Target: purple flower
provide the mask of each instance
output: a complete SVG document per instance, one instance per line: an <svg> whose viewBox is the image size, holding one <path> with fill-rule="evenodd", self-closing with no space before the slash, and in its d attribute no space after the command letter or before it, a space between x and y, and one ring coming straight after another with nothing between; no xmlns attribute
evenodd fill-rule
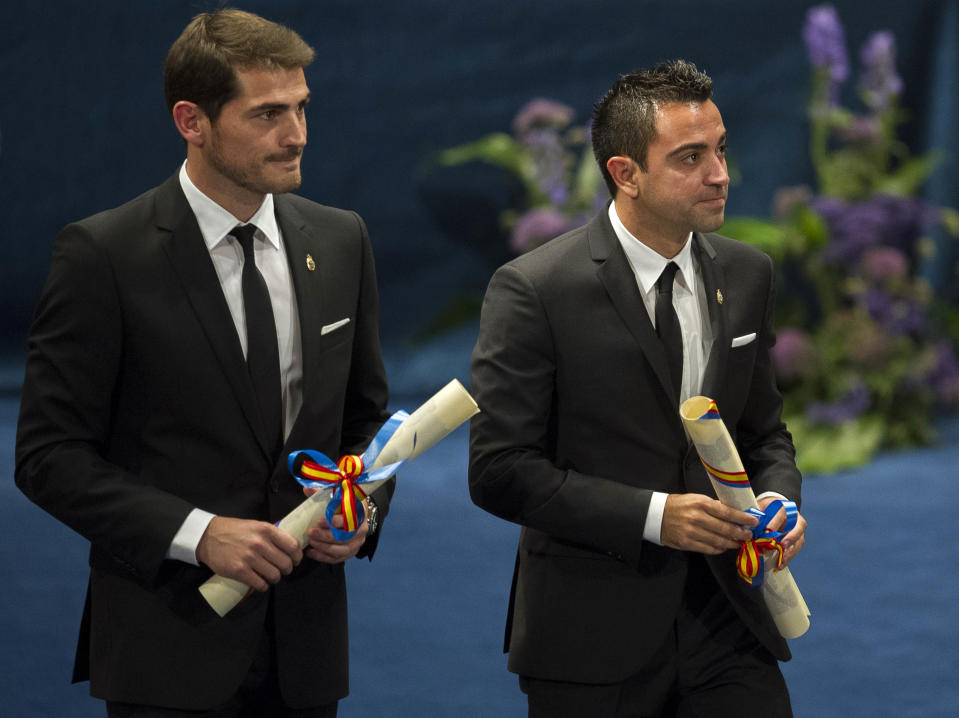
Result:
<svg viewBox="0 0 959 718"><path fill-rule="evenodd" d="M874 247L866 250L861 258L862 270L865 277L874 281L879 281L904 277L908 271L908 259L900 250L889 247Z"/></svg>
<svg viewBox="0 0 959 718"><path fill-rule="evenodd" d="M565 204L568 194L566 171L566 153L558 133L553 129L529 129L522 138L532 157L534 177L540 190L553 205L561 207Z"/></svg>
<svg viewBox="0 0 959 718"><path fill-rule="evenodd" d="M830 241L824 252L824 260L834 263L856 263L869 247L884 246L896 248L909 258L914 257L918 241L923 231L934 218L930 206L920 200L889 195L877 195L863 203L847 203L831 197L817 197L811 204L812 208L823 217L829 230Z"/></svg>
<svg viewBox="0 0 959 718"><path fill-rule="evenodd" d="M853 385L839 400L832 402L822 402L812 401L807 405L805 414L807 419L814 422L836 425L855 419L870 407L871 401L868 389L861 381L857 380Z"/></svg>
<svg viewBox="0 0 959 718"><path fill-rule="evenodd" d="M521 108L513 120L512 127L515 135L521 138L530 130L540 128L552 128L563 127L570 123L574 115L574 110L569 106L559 102L543 98L537 98L530 101Z"/></svg>
<svg viewBox="0 0 959 718"><path fill-rule="evenodd" d="M835 263L848 263L855 262L866 248L879 244L883 229L884 216L880 210L869 203L850 204L831 197L817 197L811 204L812 208L823 217L829 230L830 240L824 252L824 260Z"/></svg>
<svg viewBox="0 0 959 718"><path fill-rule="evenodd" d="M838 98L838 85L848 77L849 69L843 28L836 11L832 5L825 4L811 8L807 13L802 32L810 63L816 68L824 70L829 81L825 89L826 95L823 99L830 105L835 105Z"/></svg>
<svg viewBox="0 0 959 718"><path fill-rule="evenodd" d="M895 69L895 39L891 31L880 31L871 35L863 45L860 56L863 66L861 84L866 103L874 110L880 111L888 105L890 97L897 95L902 91L903 84Z"/></svg>
<svg viewBox="0 0 959 718"><path fill-rule="evenodd" d="M871 289L860 295L860 300L870 316L889 334L898 335L914 334L921 331L925 323L925 314L923 306L917 301L893 296L879 289Z"/></svg>
<svg viewBox="0 0 959 718"><path fill-rule="evenodd" d="M518 254L526 252L570 229L568 219L556 209L540 207L528 211L519 218L512 230L510 244L512 250Z"/></svg>
<svg viewBox="0 0 959 718"><path fill-rule="evenodd" d="M772 211L775 218L786 220L791 219L799 208L808 205L813 196L812 190L807 185L800 185L796 186L790 186L781 188L774 194L772 202Z"/></svg>
<svg viewBox="0 0 959 718"><path fill-rule="evenodd" d="M942 341L936 347L936 366L930 375L929 380L939 402L943 404L959 405L959 361L949 341Z"/></svg>
<svg viewBox="0 0 959 718"><path fill-rule="evenodd" d="M781 378L791 378L807 373L815 356L815 351L807 334L799 329L787 328L778 333L777 340L771 351L771 356L777 375Z"/></svg>

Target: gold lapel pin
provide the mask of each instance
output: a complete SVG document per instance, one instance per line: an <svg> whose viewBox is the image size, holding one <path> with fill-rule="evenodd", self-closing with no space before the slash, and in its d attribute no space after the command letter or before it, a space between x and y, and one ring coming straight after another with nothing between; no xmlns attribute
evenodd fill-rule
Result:
<svg viewBox="0 0 959 718"><path fill-rule="evenodd" d="M721 305L723 304L724 298L722 293L721 290L717 289L716 292L716 296L717 302Z"/></svg>
<svg viewBox="0 0 959 718"><path fill-rule="evenodd" d="M316 267L314 260L310 254L306 254L306 266L309 272L313 272Z"/></svg>

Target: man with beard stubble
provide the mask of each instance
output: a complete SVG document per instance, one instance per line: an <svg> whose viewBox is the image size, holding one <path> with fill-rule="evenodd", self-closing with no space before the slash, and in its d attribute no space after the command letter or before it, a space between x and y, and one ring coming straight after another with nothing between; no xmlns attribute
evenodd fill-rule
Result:
<svg viewBox="0 0 959 718"><path fill-rule="evenodd" d="M303 69L313 60L313 51L294 31L246 12L226 10L196 16L168 52L163 75L167 104L186 147L186 161L167 181L124 205L71 224L56 237L49 276L33 322L17 438L16 482L28 497L90 541L90 576L73 680L90 680L91 695L105 699L109 716L334 716L348 689L345 560L373 554L393 484L373 493L355 536L337 542L324 519L310 531L306 548L273 524L304 500L303 492L285 468L289 450L311 448L334 458L363 450L386 418L387 388L378 335L378 298L371 246L364 223L355 213L319 205L290 193L301 184L300 163L306 140L306 109L310 96ZM221 619L204 602L197 588L212 572L240 580L255 589L238 607Z"/></svg>
<svg viewBox="0 0 959 718"><path fill-rule="evenodd" d="M774 269L769 258L758 250L714 233L723 223L729 179L726 168L727 130L711 97L712 81L689 62L676 61L621 77L594 109L592 147L613 199L592 221L510 262L496 272L487 291L472 366L472 390L481 410L471 425L470 491L477 505L522 527L511 594L505 648L534 718L734 716L748 709L779 718L792 715L788 693L777 663L790 655L758 591L750 591L736 575L735 552L758 520L719 503L679 418L679 405L688 397L703 394L715 400L738 448L761 506L778 497L799 502L801 481L771 367ZM804 544L806 521L802 517L784 539L786 564Z"/></svg>

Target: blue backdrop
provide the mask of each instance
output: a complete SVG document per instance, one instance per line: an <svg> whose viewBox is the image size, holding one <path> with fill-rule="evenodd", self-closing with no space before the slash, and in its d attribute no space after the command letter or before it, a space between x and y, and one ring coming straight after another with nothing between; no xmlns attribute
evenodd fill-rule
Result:
<svg viewBox="0 0 959 718"><path fill-rule="evenodd" d="M532 96L551 97L573 106L584 123L594 102L621 73L679 55L693 60L712 75L742 180L731 191L728 214L767 214L771 198L779 186L811 181L805 113L809 73L799 30L810 2L690 0L649 1L409 0L402 2L251 0L241 6L294 27L318 52L306 76L313 91L302 193L320 202L355 209L368 221L377 257L384 308L383 335L389 351L398 356L439 307L458 293L483 291L494 262L509 256L497 236L478 248L472 226L477 182L493 201L504 191L482 173L460 174L452 187L429 169L429 158L440 150L492 131L507 130L514 112ZM15 361L21 356L28 322L46 273L53 239L64 223L119 204L162 181L177 168L185 153L164 107L161 74L165 52L192 15L216 5L205 0L149 2L59 0L40 4L4 0L0 6L0 73L4 88L0 121L0 188L6 231L2 233L0 352ZM940 204L959 205L959 176L954 149L959 143L959 0L916 0L906 3L842 0L837 3L855 66L858 47L870 32L887 27L895 31L910 120L902 135L915 152L934 145L949 152L926 193ZM464 210L464 231L441 230L436 221L435 202ZM940 286L956 283L955 260L939 257L927 270ZM854 82L849 82L844 100L854 101ZM20 379L17 367L3 376Z"/></svg>
<svg viewBox="0 0 959 718"><path fill-rule="evenodd" d="M302 194L319 202L358 210L369 224L378 261L388 368L399 406L414 408L417 398L454 375L463 377L476 326L465 327L445 341L411 349L410 342L442 305L459 294L482 291L495 262L508 256L500 237L476 244L476 197L495 205L510 191L476 168L448 183L428 163L437 151L494 131L507 130L515 111L531 97L550 97L576 107L580 121L618 74L668 58L687 56L713 76L741 180L730 192L729 213L765 215L777 187L812 182L805 114L809 73L799 28L812 2L780 0L590 0L407 0L403 2L342 0L256 0L240 6L295 27L318 52L306 75L314 94ZM68 222L121 203L166 179L185 154L164 107L161 77L164 54L192 15L216 5L206 0L0 2L0 203L5 228L0 237L0 389L12 395L0 405L0 531L0 617L0 695L14 715L103 715L101 706L67 683L85 579L85 542L28 502L12 485L13 427L27 325L43 282L55 233ZM956 660L956 551L914 544L918 529L937 536L950 532L956 489L954 451L886 457L859 472L808 483L806 508L818 528L797 571L814 614L814 631L795 647L797 660L785 667L799 715L951 716L959 714L959 693L950 678ZM498 650L516 530L471 507L465 490L465 428L443 445L402 493L381 562L351 565L355 695L343 708L346 715L522 715L522 700ZM838 0L852 56L869 33L886 27L895 31L910 120L901 135L914 152L937 146L947 155L925 190L928 200L959 207L959 0ZM941 291L959 298L955 248L944 245L925 270ZM464 214L462 232L438 226L436 202ZM420 518L427 509L438 522L424 532ZM945 434L946 450L959 436L954 422ZM362 649L375 642L380 648L373 664Z"/></svg>

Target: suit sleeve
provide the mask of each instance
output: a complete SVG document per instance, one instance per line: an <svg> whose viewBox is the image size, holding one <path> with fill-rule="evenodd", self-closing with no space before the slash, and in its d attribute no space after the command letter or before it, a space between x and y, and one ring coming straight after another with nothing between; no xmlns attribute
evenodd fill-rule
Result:
<svg viewBox="0 0 959 718"><path fill-rule="evenodd" d="M775 300L775 275L770 258L764 256L769 279L762 330L758 338L757 354L748 394L742 415L737 427L737 437L743 463L754 491L757 495L769 491L778 493L800 504L801 476L795 464L795 450L791 435L782 420L782 396L778 390L770 354L776 340L772 325Z"/></svg>
<svg viewBox="0 0 959 718"><path fill-rule="evenodd" d="M635 563L643 549L642 532L651 492L560 466L555 461L555 432L558 353L546 311L529 279L518 269L508 265L495 273L485 297L478 339L471 361L471 387L481 411L471 422L469 483L471 496L475 504L504 519L541 531L556 539L600 551Z"/></svg>
<svg viewBox="0 0 959 718"><path fill-rule="evenodd" d="M379 301L374 260L367 228L359 215L352 213L357 223L362 245L362 263L358 304L355 316L357 322L344 410L342 449L341 453L361 453L370 442L390 414L387 410L388 388L379 335ZM379 510L380 529L368 539L357 556L373 558L384 521L389 511L390 501L395 489L395 478L391 478L371 495Z"/></svg>
<svg viewBox="0 0 959 718"><path fill-rule="evenodd" d="M58 236L54 248L50 272L31 327L16 446L15 482L29 498L145 581L155 578L173 535L193 507L188 502L138 481L136 474L107 461L113 416L114 390L123 349L122 312L109 259L85 227L71 224Z"/></svg>

